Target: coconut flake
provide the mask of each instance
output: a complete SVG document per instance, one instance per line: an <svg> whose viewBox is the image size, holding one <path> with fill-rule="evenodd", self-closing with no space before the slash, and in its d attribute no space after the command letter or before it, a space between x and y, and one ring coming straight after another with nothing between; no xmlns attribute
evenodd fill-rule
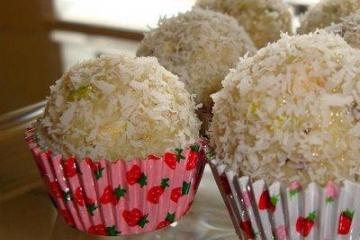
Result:
<svg viewBox="0 0 360 240"><path fill-rule="evenodd" d="M60 122L64 127L68 126L73 119L75 111L76 111L76 104L70 104L69 108L60 116Z"/></svg>
<svg viewBox="0 0 360 240"><path fill-rule="evenodd" d="M100 80L95 80L91 82L93 83L91 84L93 84L105 94L109 94L113 92L114 91L116 87L112 84L110 84L104 81Z"/></svg>
<svg viewBox="0 0 360 240"><path fill-rule="evenodd" d="M346 96L339 94L324 94L322 97L322 103L328 106L339 106L339 107L343 106L350 105L354 100L353 96Z"/></svg>

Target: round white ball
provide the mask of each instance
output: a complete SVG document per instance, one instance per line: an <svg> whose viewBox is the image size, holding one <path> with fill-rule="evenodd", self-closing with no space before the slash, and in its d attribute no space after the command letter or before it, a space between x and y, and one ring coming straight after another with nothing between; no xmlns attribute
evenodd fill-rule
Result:
<svg viewBox="0 0 360 240"><path fill-rule="evenodd" d="M211 108L212 102L210 98L211 94L221 89L221 82L229 71L230 68L235 67L240 57L247 53L253 54L256 50L250 38L243 28L239 26L235 19L216 12L199 9L193 9L193 10L168 19L160 19L158 27L145 34L145 36L137 52L137 56L155 56L164 67L179 76L180 80L184 82L190 93L196 95L196 102L204 104L206 108Z"/></svg>
<svg viewBox="0 0 360 240"><path fill-rule="evenodd" d="M309 9L306 13L301 19L301 25L297 32L304 34L315 31L317 29L321 29L331 25L333 23L339 23L342 17L345 17L350 15L360 8L360 0L321 0L320 2Z"/></svg>
<svg viewBox="0 0 360 240"><path fill-rule="evenodd" d="M280 37L280 32L285 32L292 33L292 17L287 5L281 0L198 0L196 5L203 8L221 12L231 16L237 19L240 25L244 27L249 34L258 49L265 46L269 43L277 41Z"/></svg>
<svg viewBox="0 0 360 240"><path fill-rule="evenodd" d="M360 159L360 51L352 48L339 36L322 32L290 37L285 34L280 41L258 51L255 56L242 59L241 63L223 81L224 88L213 96L214 104L214 116L210 130L212 143L219 159L226 162L242 175L251 176L256 179L264 179L271 183L277 180L287 183L298 179L305 184L313 181L323 185L329 180L340 181L346 179L356 181L360 180Z"/></svg>
<svg viewBox="0 0 360 240"><path fill-rule="evenodd" d="M348 44L353 47L356 48L360 49L360 10L357 11L357 12L347 17L343 18L339 24L333 25L326 28L326 31L341 35Z"/></svg>
<svg viewBox="0 0 360 240"><path fill-rule="evenodd" d="M155 58L136 58L125 55L105 56L78 64L70 68L51 88L51 92L44 115L38 122L40 138L43 144L66 156L75 155L79 160L89 156L95 161L103 159L112 160L131 160L137 158L144 158L151 154L160 154L169 149L180 147L194 142L198 139L200 123L195 114L195 104L190 95L185 89L184 84L174 75L161 66Z"/></svg>

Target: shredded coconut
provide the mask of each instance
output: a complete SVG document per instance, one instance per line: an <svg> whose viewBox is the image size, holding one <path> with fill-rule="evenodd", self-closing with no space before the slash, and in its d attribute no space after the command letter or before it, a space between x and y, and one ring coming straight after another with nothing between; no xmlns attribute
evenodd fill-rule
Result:
<svg viewBox="0 0 360 240"><path fill-rule="evenodd" d="M74 155L81 159L89 156L95 160L106 159L110 160L143 158L150 154L160 154L171 148L182 147L198 139L200 123L195 114L195 104L189 93L185 89L184 85L177 77L166 70L159 64L155 58L149 57L134 58L126 55L105 56L73 66L51 89L51 94L48 101L44 115L38 122L38 128L42 143L66 156Z"/></svg>
<svg viewBox="0 0 360 240"><path fill-rule="evenodd" d="M145 36L137 52L137 56L155 56L163 66L180 77L180 80L184 82L190 93L196 95L196 102L204 104L204 106L209 108L212 104L210 97L211 94L220 90L222 81L228 72L229 68L235 67L239 58L248 52L253 54L256 50L250 38L243 28L238 25L235 19L216 12L199 9L193 9L193 10L169 19L160 19L158 27L145 34Z"/></svg>
<svg viewBox="0 0 360 240"><path fill-rule="evenodd" d="M292 17L288 7L284 4L282 0L198 0L196 5L202 8L206 8L224 13L236 18L241 26L243 26L249 34L257 47L260 48L265 46L270 42L274 42L280 38L280 32L285 32L292 33Z"/></svg>
<svg viewBox="0 0 360 240"><path fill-rule="evenodd" d="M309 9L306 13L301 19L301 25L297 32L302 33L307 33L315 31L317 29L321 29L329 26L333 23L339 23L342 17L345 17L350 15L359 9L360 9L360 0L321 0L320 2Z"/></svg>
<svg viewBox="0 0 360 240"><path fill-rule="evenodd" d="M212 96L215 104L213 109L214 115L210 131L212 143L219 158L226 162L242 175L247 175L257 179L265 179L270 182L278 180L288 183L290 179L301 181L305 184L314 181L323 185L329 180L340 181L346 179L358 182L360 171L360 149L359 122L360 104L359 100L360 86L360 51L352 48L339 36L321 31L306 35L294 36L283 35L280 41L258 51L255 56L241 59L239 64L223 81L223 89Z"/></svg>
<svg viewBox="0 0 360 240"><path fill-rule="evenodd" d="M343 18L339 24L333 25L326 28L327 31L335 33L341 35L349 45L353 46L352 47L360 49L360 10L358 10L358 11L351 15L347 17Z"/></svg>

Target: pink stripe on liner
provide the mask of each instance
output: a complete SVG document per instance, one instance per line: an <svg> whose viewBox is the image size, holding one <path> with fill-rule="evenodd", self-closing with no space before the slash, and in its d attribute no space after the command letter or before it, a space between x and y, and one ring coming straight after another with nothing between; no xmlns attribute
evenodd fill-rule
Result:
<svg viewBox="0 0 360 240"><path fill-rule="evenodd" d="M71 193L72 193L71 198L74 203L74 207L75 207L83 225L83 229L88 229L92 224L87 209L86 210L87 204L87 199L84 191L82 188L80 177L79 175L75 175L74 177L68 178L68 186L70 187ZM81 169L78 165L78 169L81 173Z"/></svg>
<svg viewBox="0 0 360 240"><path fill-rule="evenodd" d="M93 172L89 165L84 161L83 161L79 163L81 172L82 173L80 177L82 185L82 188L85 194L86 198L86 207L87 213L93 226L95 226L103 223L103 220L100 213L99 204L99 196L96 181L96 177L95 177ZM86 231L90 230L89 229L89 228L85 230ZM102 166L100 166L101 170Z"/></svg>
<svg viewBox="0 0 360 240"><path fill-rule="evenodd" d="M95 182L96 187L97 185L98 193L98 197L100 198L99 205L100 211L102 215L103 221L105 224L105 226L114 226L116 225L115 218L115 212L114 207L117 203L117 198L114 192L116 187L112 185L110 180L111 176L111 171L108 169L111 168L111 163L107 164L106 160L101 160L100 162L100 166L104 169L103 172L104 172L103 176L96 181Z"/></svg>
<svg viewBox="0 0 360 240"><path fill-rule="evenodd" d="M149 231L149 229L155 229L160 216L161 216L160 209L167 207L162 205L161 198L162 200L164 196L163 192L159 199L159 203L155 204L148 201L148 194L151 189L155 187L159 187L161 183L162 178L168 178L168 176L164 175L163 166L166 166L162 162L162 158L157 160L150 160L148 165L142 168L147 169L148 175L147 174L148 179L148 183L141 190L144 196L141 201L141 209L143 213L153 217L152 221L148 223L145 227L145 231ZM145 162L142 164L146 164Z"/></svg>
<svg viewBox="0 0 360 240"><path fill-rule="evenodd" d="M126 192L124 197L120 199L118 203L115 207L116 225L117 229L122 229L123 232L129 232L127 227L122 217L122 210L126 208L126 202L128 198L128 190L126 182L126 174L121 174L119 173L124 173L126 172L125 163L121 161L116 161L111 168L111 172L112 182L113 186L120 186L124 188Z"/></svg>
<svg viewBox="0 0 360 240"><path fill-rule="evenodd" d="M64 193L64 202L67 209L71 214L75 223L75 227L79 229L84 231L85 229L77 211L77 209L72 200L72 195L70 187L68 183L68 179L65 176L62 168L62 164L63 160L60 155L57 155L48 162L49 166L46 166L46 170L48 173L48 167L53 167L55 174L55 176L62 189ZM59 167L54 167L57 166Z"/></svg>
<svg viewBox="0 0 360 240"><path fill-rule="evenodd" d="M65 159L61 156L42 151L35 140L34 130L30 128L25 133L26 141L34 156L35 160L52 197L57 205L59 212L69 224L82 231L97 235L128 235L149 232L165 227L178 220L190 209L192 203L206 163L204 150L205 144L203 140L180 151L178 149L160 156L151 156L147 159L141 160L137 159L129 161L120 160L113 162L102 160L96 162L89 159L79 160L72 157Z"/></svg>
<svg viewBox="0 0 360 240"><path fill-rule="evenodd" d="M192 153L191 152L189 148L186 152L186 159L185 164L180 167L184 167L185 174L184 179L186 179L184 184L185 184L185 187L187 183L191 184L187 187L191 188L186 196L185 194L183 198L184 204L179 204L179 209L177 212L178 215L176 216L180 216L182 215L189 210L190 206L191 208L192 201L194 198L195 193L194 188L193 190L195 183L196 179L197 178L193 175L197 173L196 172L189 170L189 164L191 160L192 159L188 156ZM198 156L198 161L200 156Z"/></svg>
<svg viewBox="0 0 360 240"><path fill-rule="evenodd" d="M42 154L38 154L37 157L40 166L41 164L41 169L43 177L43 179L48 188L48 189L53 187L58 189L54 189L60 197L53 196L53 191L50 190L50 194L52 197L58 209L65 209L64 196L64 190L58 182L54 172L49 163L49 158ZM55 187L53 186L51 185L55 185Z"/></svg>
<svg viewBox="0 0 360 240"><path fill-rule="evenodd" d="M169 171L169 178L173 180L169 188L169 191L166 193L164 197L167 201L167 213L176 215L177 206L179 202L179 200L181 196L181 190L183 183L183 179L181 175L179 177L179 172L177 171L171 171L171 170L168 165L164 164L163 165L164 171ZM160 218L161 216L161 221L164 221L167 215L163 216L159 215ZM157 225L161 224L160 223L158 218ZM159 160L164 162L164 159Z"/></svg>

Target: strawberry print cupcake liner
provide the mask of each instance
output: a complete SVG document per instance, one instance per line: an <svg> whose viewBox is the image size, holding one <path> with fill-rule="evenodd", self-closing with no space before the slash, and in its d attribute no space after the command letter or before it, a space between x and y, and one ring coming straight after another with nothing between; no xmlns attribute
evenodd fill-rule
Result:
<svg viewBox="0 0 360 240"><path fill-rule="evenodd" d="M330 182L323 189L315 183L311 183L306 186L301 186L299 182L293 182L286 186L282 185L279 181L268 185L264 180L252 181L250 177L246 176L239 176L225 164L213 158L213 159L209 161L215 179L230 215L237 234L240 239L257 239L298 240L302 239L313 240L354 239L359 239L360 233L360 205L358 200L360 197L360 184L355 183L348 181L344 181L341 186Z"/></svg>
<svg viewBox="0 0 360 240"><path fill-rule="evenodd" d="M79 230L92 234L109 236L139 234L149 232L163 228L178 220L187 213L191 206L201 179L206 161L204 152L205 140L200 141L183 149L178 148L165 153L161 156L149 155L147 159L141 160L124 161L120 160L113 162L105 160L95 161L89 158L80 161L74 157L64 158L60 154L55 154L49 149L43 149L39 144L34 128L30 127L26 130L25 139L32 153L43 180L47 187L50 197L60 214L69 225Z"/></svg>

